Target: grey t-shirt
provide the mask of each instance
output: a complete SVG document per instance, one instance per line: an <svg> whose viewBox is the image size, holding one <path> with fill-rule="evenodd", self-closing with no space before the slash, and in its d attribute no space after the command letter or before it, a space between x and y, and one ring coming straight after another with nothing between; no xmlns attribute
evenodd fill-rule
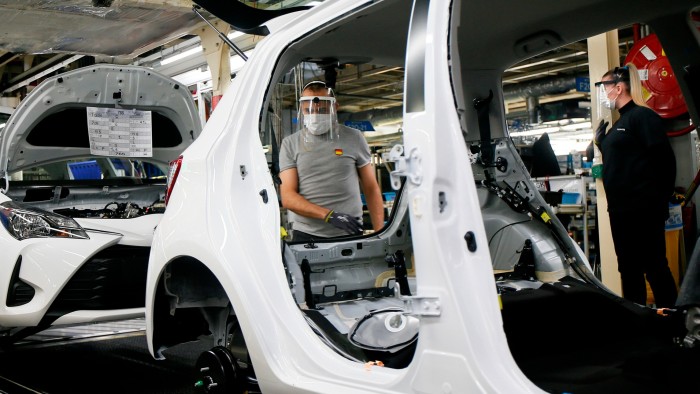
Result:
<svg viewBox="0 0 700 394"><path fill-rule="evenodd" d="M304 143L302 133L298 131L284 139L281 146L279 159L280 171L297 167L299 193L309 201L317 205L362 219L362 208L358 169L370 163L371 158L368 144L360 131L339 124L339 138L334 141L317 141L309 148ZM349 234L322 220L301 216L289 211L288 219L292 224L292 229L323 237L332 237Z"/></svg>

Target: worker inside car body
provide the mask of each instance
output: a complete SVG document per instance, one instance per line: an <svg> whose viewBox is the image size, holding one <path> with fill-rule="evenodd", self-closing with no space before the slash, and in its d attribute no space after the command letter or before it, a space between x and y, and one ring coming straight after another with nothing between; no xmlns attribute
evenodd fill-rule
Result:
<svg viewBox="0 0 700 394"><path fill-rule="evenodd" d="M282 205L289 210L289 221L292 225L292 242L361 234L363 229L361 190L364 194L373 228L376 232L384 226L384 208L380 189L375 176L368 144L360 131L337 123L337 103L333 90L321 81L312 81L303 88L299 104L298 123L300 130L284 139L280 151L280 190Z"/></svg>

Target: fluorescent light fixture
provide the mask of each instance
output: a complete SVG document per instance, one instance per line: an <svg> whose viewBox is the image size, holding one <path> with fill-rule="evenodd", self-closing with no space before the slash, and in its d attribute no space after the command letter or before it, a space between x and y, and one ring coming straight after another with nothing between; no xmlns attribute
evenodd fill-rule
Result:
<svg viewBox="0 0 700 394"><path fill-rule="evenodd" d="M562 140L549 140L552 148L557 156L564 156L568 155L571 151L580 152L585 152L591 140L584 141L568 140L564 139Z"/></svg>
<svg viewBox="0 0 700 394"><path fill-rule="evenodd" d="M560 131L560 127L556 126L552 127L547 127L536 129L534 129L540 133L545 133L556 132Z"/></svg>
<svg viewBox="0 0 700 394"><path fill-rule="evenodd" d="M166 65L199 53L202 53L202 48L201 46L197 46L195 47L190 49L172 56L165 58L161 61L161 65Z"/></svg>
<svg viewBox="0 0 700 394"><path fill-rule="evenodd" d="M533 129L522 131L517 131L508 134L512 137L532 136L536 135L540 135L544 133L551 133L560 131L560 127L545 127L541 128Z"/></svg>
<svg viewBox="0 0 700 394"><path fill-rule="evenodd" d="M207 67L206 71L201 71L201 68L197 68L175 76L172 78L174 79L182 84L187 86L206 81L211 79L211 74Z"/></svg>
<svg viewBox="0 0 700 394"><path fill-rule="evenodd" d="M514 137L536 136L543 134L545 132L550 132L553 130L547 131L543 131L543 129L534 129L532 130L520 131L509 133L509 136ZM555 129L553 128L547 128L550 129Z"/></svg>
<svg viewBox="0 0 700 394"><path fill-rule="evenodd" d="M246 33L244 33L240 31L232 31L234 32L230 32L227 36L230 40L232 40L236 38L244 35Z"/></svg>
<svg viewBox="0 0 700 394"><path fill-rule="evenodd" d="M322 4L322 2L320 1L312 1L306 4L308 6L316 6Z"/></svg>
<svg viewBox="0 0 700 394"><path fill-rule="evenodd" d="M161 60L161 65L166 65L186 58L198 54L202 54L203 49L201 45L192 48ZM231 40L245 35L245 33L238 31L234 31L228 34L228 38Z"/></svg>
<svg viewBox="0 0 700 394"><path fill-rule="evenodd" d="M208 67L204 68L203 72L201 67L172 77L173 79L187 86L197 83L211 81L211 73ZM238 72L246 62L239 56L235 55L230 58L230 68L232 73ZM254 51L254 48L243 53L247 56L250 57Z"/></svg>
<svg viewBox="0 0 700 394"><path fill-rule="evenodd" d="M591 127L591 122L583 122L579 123L574 123L561 126L561 129L565 131L573 131L581 129L590 129Z"/></svg>

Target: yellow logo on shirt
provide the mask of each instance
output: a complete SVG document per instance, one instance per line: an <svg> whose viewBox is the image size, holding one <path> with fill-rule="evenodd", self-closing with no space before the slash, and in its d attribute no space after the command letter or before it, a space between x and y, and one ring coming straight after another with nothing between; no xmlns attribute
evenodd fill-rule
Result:
<svg viewBox="0 0 700 394"><path fill-rule="evenodd" d="M343 150L338 148L339 149L335 149L335 153L338 157L339 156L343 155Z"/></svg>

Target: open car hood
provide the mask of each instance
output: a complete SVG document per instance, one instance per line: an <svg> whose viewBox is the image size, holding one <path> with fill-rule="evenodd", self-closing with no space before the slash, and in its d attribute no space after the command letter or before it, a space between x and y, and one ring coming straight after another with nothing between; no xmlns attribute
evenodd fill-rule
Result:
<svg viewBox="0 0 700 394"><path fill-rule="evenodd" d="M137 114L150 114L151 152L145 153L151 162L166 164L177 157L201 132L201 123L190 92L186 86L144 67L101 64L75 70L47 79L38 86L21 102L8 121L1 133L0 152L0 179L15 171L60 160L91 156L91 143L94 147L94 126L91 127L93 138L90 137L88 125L88 107L111 109L106 113L112 113L114 109L145 111ZM110 154L105 157L132 157L121 152L117 155Z"/></svg>

